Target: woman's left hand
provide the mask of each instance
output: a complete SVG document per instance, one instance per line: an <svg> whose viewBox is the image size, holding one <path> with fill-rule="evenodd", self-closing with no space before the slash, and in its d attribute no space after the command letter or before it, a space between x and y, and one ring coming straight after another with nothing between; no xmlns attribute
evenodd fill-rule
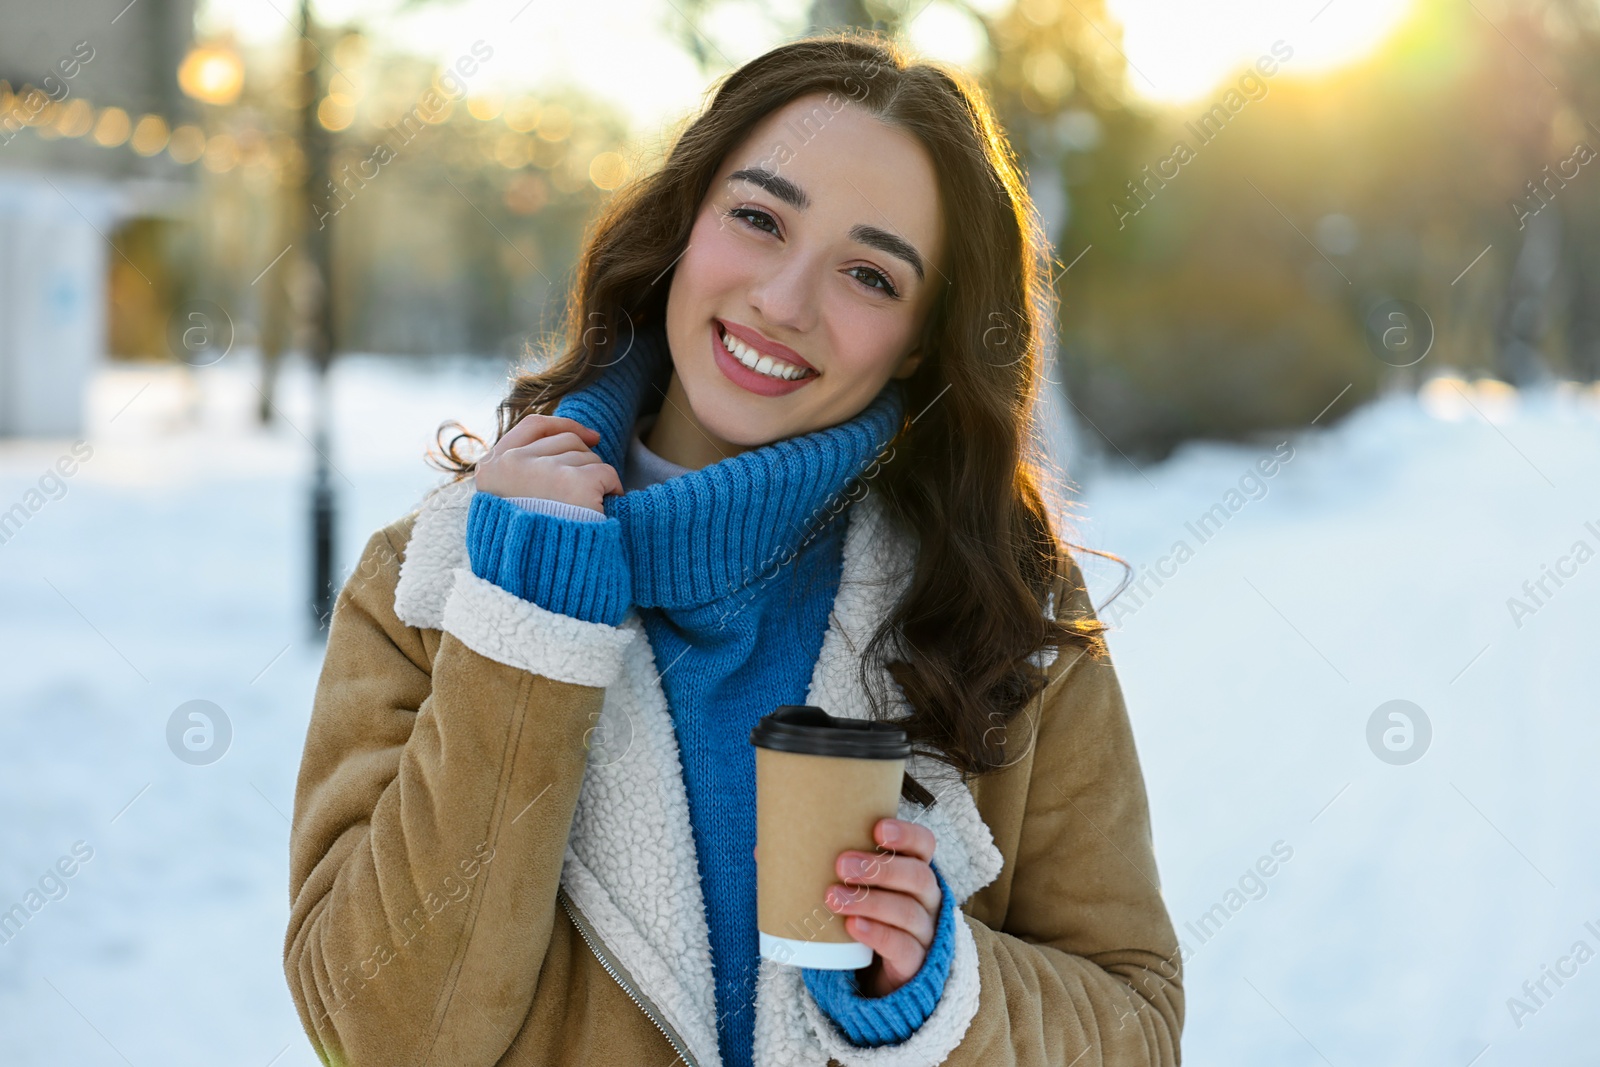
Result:
<svg viewBox="0 0 1600 1067"><path fill-rule="evenodd" d="M918 973L934 938L942 893L930 864L936 848L936 835L923 825L888 817L876 823L873 834L880 847L877 852L844 851L836 859L836 872L844 883L831 886L825 899L831 910L846 917L846 929L854 939L870 946L875 952L872 964L855 972L863 996L883 997L901 987Z"/></svg>

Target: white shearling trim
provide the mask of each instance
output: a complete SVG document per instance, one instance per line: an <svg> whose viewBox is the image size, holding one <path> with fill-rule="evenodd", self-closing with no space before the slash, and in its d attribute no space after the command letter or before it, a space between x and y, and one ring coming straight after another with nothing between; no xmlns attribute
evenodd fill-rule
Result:
<svg viewBox="0 0 1600 1067"><path fill-rule="evenodd" d="M850 508L840 579L830 621L813 674L807 701L839 717L871 718L871 707L860 684L858 671L860 659L879 622L897 603L909 583L912 548L886 520L878 494L870 490ZM904 703L898 687L884 670L885 689L891 699ZM910 712L902 706L893 717Z"/></svg>
<svg viewBox="0 0 1600 1067"><path fill-rule="evenodd" d="M475 480L469 477L437 488L429 493L416 509L418 513L408 541L395 592L395 613L400 620L413 627L439 629L456 567L470 567L466 538L467 517L475 487Z"/></svg>
<svg viewBox="0 0 1600 1067"><path fill-rule="evenodd" d="M968 788L953 768L918 754L908 763L910 775L936 796L936 803L926 808L901 796L897 818L929 827L936 837L935 859L959 907L1001 873L1004 860Z"/></svg>
<svg viewBox="0 0 1600 1067"><path fill-rule="evenodd" d="M780 996L798 998L811 1032L815 1035L823 1054L848 1067L931 1067L942 1064L963 1039L979 1008L980 978L976 942L964 913L956 912L955 945L949 974L936 1009L905 1042L873 1048L860 1048L849 1041L811 996L799 969L780 965L788 974L780 976L777 986ZM756 1062L766 1062L757 1055Z"/></svg>
<svg viewBox="0 0 1600 1067"><path fill-rule="evenodd" d="M798 968L762 956L758 961L757 994L752 1047L752 1062L767 1067L824 1067L829 1058L806 1012L806 1002L811 999Z"/></svg>
<svg viewBox="0 0 1600 1067"><path fill-rule="evenodd" d="M622 627L638 637L619 677L608 689L592 739L561 878L569 894L595 926L602 940L679 1032L702 1067L720 1065L712 957L693 834L676 735L650 646L637 614L631 614Z"/></svg>
<svg viewBox="0 0 1600 1067"><path fill-rule="evenodd" d="M629 628L585 621L550 611L473 574L467 566L453 569L454 582L443 608L440 629L450 632L469 648L490 659L559 681L594 687L607 687L620 675L625 652L636 634Z"/></svg>

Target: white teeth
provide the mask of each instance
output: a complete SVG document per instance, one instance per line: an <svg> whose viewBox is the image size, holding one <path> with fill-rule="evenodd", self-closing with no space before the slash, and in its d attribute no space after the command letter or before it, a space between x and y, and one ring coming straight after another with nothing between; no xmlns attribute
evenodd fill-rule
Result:
<svg viewBox="0 0 1600 1067"><path fill-rule="evenodd" d="M794 380L805 376L807 372L804 368L778 361L769 356L760 355L726 331L721 331L721 339L726 349L742 364L758 373L783 380Z"/></svg>

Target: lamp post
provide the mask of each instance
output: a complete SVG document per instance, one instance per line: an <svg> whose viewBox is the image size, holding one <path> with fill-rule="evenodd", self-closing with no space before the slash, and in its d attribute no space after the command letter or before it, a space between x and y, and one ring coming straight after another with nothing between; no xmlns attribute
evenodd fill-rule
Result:
<svg viewBox="0 0 1600 1067"><path fill-rule="evenodd" d="M329 459L331 412L328 372L333 355L333 277L328 228L310 225L315 192L328 186L331 135L318 119L317 106L324 94L323 62L314 41L315 28L310 0L300 0L300 48L308 50L301 65L304 82L300 95L299 137L304 159L299 215L308 276L305 330L307 353L316 374L312 434L315 470L310 500L312 579L310 606L313 635L325 639L335 599L333 553L336 512Z"/></svg>
<svg viewBox="0 0 1600 1067"><path fill-rule="evenodd" d="M328 374L333 354L333 279L328 229L310 224L315 192L329 186L330 133L319 120L317 109L326 89L320 51L314 43L315 27L310 0L301 0L299 14L301 90L294 131L304 160L298 189L287 200L287 231L296 235L304 256L304 334L308 357L315 372L312 434L314 473L310 497L311 594L308 603L313 636L325 638L335 598L333 550L336 512L329 458L331 413ZM223 107L237 101L243 86L244 68L238 53L221 44L200 44L191 49L179 66L178 81L185 94L204 103ZM263 393L263 407L271 407L267 392Z"/></svg>

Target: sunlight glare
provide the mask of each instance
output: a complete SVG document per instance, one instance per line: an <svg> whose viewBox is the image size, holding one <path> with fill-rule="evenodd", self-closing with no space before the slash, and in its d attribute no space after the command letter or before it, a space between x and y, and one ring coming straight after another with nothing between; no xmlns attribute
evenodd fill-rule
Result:
<svg viewBox="0 0 1600 1067"><path fill-rule="evenodd" d="M1134 94L1161 104L1191 103L1206 97L1235 70L1250 64L1280 39L1293 49L1293 56L1281 66L1282 72L1301 77L1345 65L1374 51L1411 11L1413 0L1293 0L1222 0L1202 5L1186 0L1107 0L1107 12L1124 27L1122 49L1130 62L1127 81Z"/></svg>

